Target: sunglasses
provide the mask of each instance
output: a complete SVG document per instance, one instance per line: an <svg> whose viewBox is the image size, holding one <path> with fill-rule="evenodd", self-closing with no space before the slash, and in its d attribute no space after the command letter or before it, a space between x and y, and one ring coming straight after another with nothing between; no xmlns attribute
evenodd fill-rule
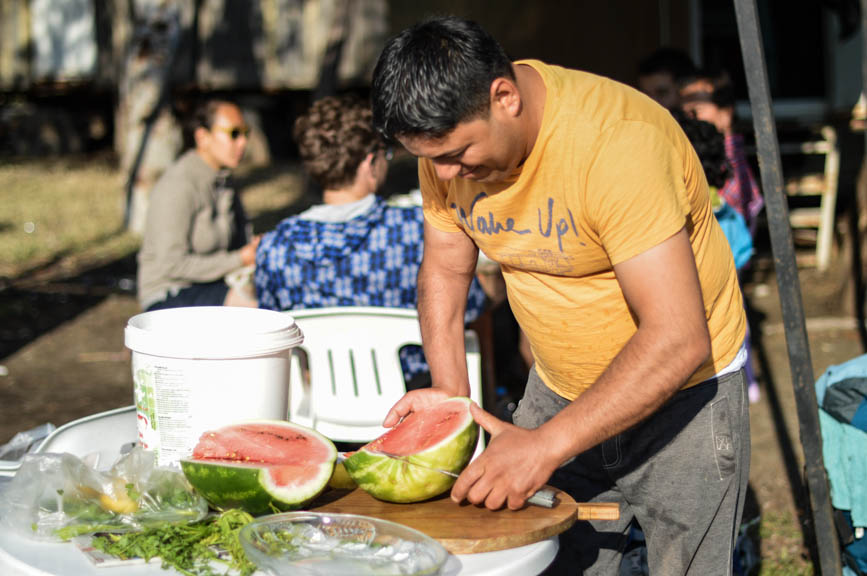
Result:
<svg viewBox="0 0 867 576"><path fill-rule="evenodd" d="M247 127L236 127L220 126L216 126L211 129L213 130L225 133L233 140L235 140L242 136L247 137L251 130Z"/></svg>

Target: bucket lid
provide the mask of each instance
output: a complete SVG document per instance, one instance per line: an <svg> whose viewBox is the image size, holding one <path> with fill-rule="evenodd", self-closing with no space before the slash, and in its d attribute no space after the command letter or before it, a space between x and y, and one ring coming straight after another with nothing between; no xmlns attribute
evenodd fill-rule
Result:
<svg viewBox="0 0 867 576"><path fill-rule="evenodd" d="M207 359L245 358L273 354L297 346L303 342L303 334L290 314L260 309L236 307L185 307L160 310L139 314L130 318L125 329L125 346L134 351L150 355L176 358Z"/></svg>

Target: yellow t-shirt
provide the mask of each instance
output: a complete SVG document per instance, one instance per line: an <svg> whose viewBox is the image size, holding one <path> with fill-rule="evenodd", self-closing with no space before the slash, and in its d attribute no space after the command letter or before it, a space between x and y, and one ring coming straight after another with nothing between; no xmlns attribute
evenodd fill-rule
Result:
<svg viewBox="0 0 867 576"><path fill-rule="evenodd" d="M603 77L528 60L515 63L531 65L541 75L547 90L543 119L533 151L509 181L489 184L458 178L440 182L429 159L419 161L419 174L426 220L439 230L466 232L486 255L501 265L512 311L530 341L539 376L555 393L572 400L593 384L638 328L611 267L654 247L686 226L695 256L712 344L712 357L686 382L685 388L712 376L733 361L745 337L746 321L731 250L712 213L707 184L699 159L680 127L667 111L634 89Z"/></svg>

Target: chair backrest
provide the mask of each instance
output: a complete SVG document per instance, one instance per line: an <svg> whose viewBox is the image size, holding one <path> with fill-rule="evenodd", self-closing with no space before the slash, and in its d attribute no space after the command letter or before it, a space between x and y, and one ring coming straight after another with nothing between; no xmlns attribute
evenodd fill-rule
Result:
<svg viewBox="0 0 867 576"><path fill-rule="evenodd" d="M421 335L416 310L375 307L332 307L289 311L304 334L304 342L299 348L307 354L309 375L309 388L306 384L298 353L293 353L291 373L290 420L310 426L335 441L367 442L387 431L380 425L387 412L405 392L406 388L398 354L405 345L421 345ZM471 398L481 405L481 364L478 339L474 332L466 331L465 340Z"/></svg>

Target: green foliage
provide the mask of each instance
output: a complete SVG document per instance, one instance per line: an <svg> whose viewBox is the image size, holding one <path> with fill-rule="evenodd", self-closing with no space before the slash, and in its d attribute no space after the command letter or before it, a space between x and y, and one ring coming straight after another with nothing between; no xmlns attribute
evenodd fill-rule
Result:
<svg viewBox="0 0 867 576"><path fill-rule="evenodd" d="M238 533L242 527L252 521L253 517L243 511L232 509L198 522L187 524L163 524L137 532L99 535L93 538L92 545L99 550L122 559L141 558L148 560L158 557L162 560L163 568L172 567L183 574L199 576L212 576L224 573L215 571L212 562L222 562L242 576L250 576L255 570L255 565L248 560L238 539Z"/></svg>
<svg viewBox="0 0 867 576"><path fill-rule="evenodd" d="M814 570L811 562L803 550L803 534L796 517L778 513L771 513L766 511L762 518L759 531L759 539L762 550L761 566L757 576L813 576Z"/></svg>

